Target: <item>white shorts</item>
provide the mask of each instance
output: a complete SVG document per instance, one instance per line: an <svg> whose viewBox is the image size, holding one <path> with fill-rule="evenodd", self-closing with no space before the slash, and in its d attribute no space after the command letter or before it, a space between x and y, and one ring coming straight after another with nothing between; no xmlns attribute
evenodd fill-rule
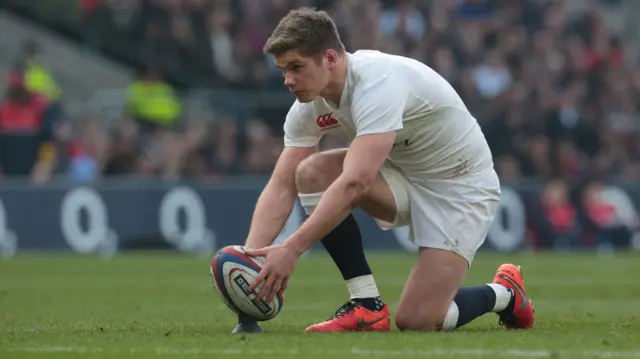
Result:
<svg viewBox="0 0 640 359"><path fill-rule="evenodd" d="M501 196L500 182L495 171L483 174L471 174L448 180L429 180L419 184L409 179L396 167L386 161L380 171L393 193L397 210L393 224L375 218L380 229L386 230L397 227L410 226L409 240L420 247L441 249L454 252L465 258L470 266L476 252L484 242L498 210Z"/></svg>

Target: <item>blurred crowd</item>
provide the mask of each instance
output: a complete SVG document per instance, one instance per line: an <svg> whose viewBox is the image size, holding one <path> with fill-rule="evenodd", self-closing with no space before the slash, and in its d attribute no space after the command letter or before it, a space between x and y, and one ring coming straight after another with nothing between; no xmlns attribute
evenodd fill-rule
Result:
<svg viewBox="0 0 640 359"><path fill-rule="evenodd" d="M282 147L282 123L288 107L269 111L241 102L230 107L226 100L212 101L211 116L205 121L185 115L178 85L189 88L222 88L283 91L282 77L261 48L279 19L293 7L305 5L327 10L334 18L349 52L367 48L413 57L433 67L454 85L480 123L491 146L497 170L504 181L533 177L573 181L587 178L640 180L640 120L637 115L640 96L640 68L626 56L630 40L606 27L600 6L619 7L618 0L596 1L579 13L569 13L566 1L522 0L157 0L42 0L40 6L68 6L60 17L80 28L82 45L109 56L127 56L137 59L140 76L126 89L128 101L122 121L107 129L94 117L69 118L64 111L64 88L55 91L55 74L46 74L46 64L37 62L37 44L26 44L14 70L7 76L10 88L2 106L33 106L33 116L43 116L42 129L34 139L40 146L29 155L28 164L9 170L4 161L16 161L5 137L16 137L1 115L0 156L4 175L30 175L40 183L56 175L65 175L77 180L92 181L112 175L143 175L167 178L216 178L233 174L269 174ZM37 87L30 79L31 71L39 71L44 78ZM28 2L9 0L16 9L29 10ZM327 138L326 147L345 145Z"/></svg>

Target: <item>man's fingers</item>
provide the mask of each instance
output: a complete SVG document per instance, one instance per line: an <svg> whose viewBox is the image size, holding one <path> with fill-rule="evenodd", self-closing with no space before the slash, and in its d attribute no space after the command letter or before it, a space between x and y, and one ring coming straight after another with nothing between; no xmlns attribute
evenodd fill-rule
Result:
<svg viewBox="0 0 640 359"><path fill-rule="evenodd" d="M282 282L281 286L280 284L280 289L276 294L283 297L285 289L287 289L287 285L289 285L289 278L285 278Z"/></svg>
<svg viewBox="0 0 640 359"><path fill-rule="evenodd" d="M280 290L276 293L280 296L282 296L288 285L289 278L285 278L282 282L282 284Z"/></svg>
<svg viewBox="0 0 640 359"><path fill-rule="evenodd" d="M271 303L271 302L276 295L281 289L282 285L282 280L278 279L274 284L267 298L266 303Z"/></svg>
<svg viewBox="0 0 640 359"><path fill-rule="evenodd" d="M265 282L259 293L257 295L257 299L260 300L264 300L270 294L271 290L272 287L277 278L273 275L268 275Z"/></svg>
<svg viewBox="0 0 640 359"><path fill-rule="evenodd" d="M268 272L268 271L265 266L265 268L262 269L258 275L251 284L249 288L249 292L253 292L265 278L267 276Z"/></svg>

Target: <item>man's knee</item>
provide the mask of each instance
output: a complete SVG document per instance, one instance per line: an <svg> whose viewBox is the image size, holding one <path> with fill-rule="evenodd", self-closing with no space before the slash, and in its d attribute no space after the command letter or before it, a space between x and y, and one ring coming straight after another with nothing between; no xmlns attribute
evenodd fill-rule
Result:
<svg viewBox="0 0 640 359"><path fill-rule="evenodd" d="M420 248L419 258L409 278L399 304L396 316L396 324L400 330L441 330L447 316L453 300L465 277L468 270L468 264L465 259L453 252L432 248ZM445 327L449 328L453 325L450 319Z"/></svg>
<svg viewBox="0 0 640 359"><path fill-rule="evenodd" d="M327 189L331 184L340 174L342 170L342 160L344 159L337 154L331 153L317 153L305 159L298 166L295 175L295 180L297 188L300 193L314 193L321 192Z"/></svg>
<svg viewBox="0 0 640 359"><path fill-rule="evenodd" d="M442 325L447 312L441 313L441 311L429 310L420 310L420 308L405 309L400 306L395 316L395 324L400 331L438 331L442 329Z"/></svg>

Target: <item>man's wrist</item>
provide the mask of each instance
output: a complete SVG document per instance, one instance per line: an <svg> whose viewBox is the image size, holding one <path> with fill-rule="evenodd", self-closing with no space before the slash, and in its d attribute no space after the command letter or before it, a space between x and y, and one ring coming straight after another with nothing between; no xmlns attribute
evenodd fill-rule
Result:
<svg viewBox="0 0 640 359"><path fill-rule="evenodd" d="M253 237L248 237L246 238L244 246L247 248L254 249L258 249L270 246L273 242L273 240L266 240L264 239L269 239L264 237L261 238L257 236L251 236Z"/></svg>
<svg viewBox="0 0 640 359"><path fill-rule="evenodd" d="M295 252L297 256L299 256L303 254L307 249L303 246L299 238L294 235L286 240L282 245L290 249Z"/></svg>

